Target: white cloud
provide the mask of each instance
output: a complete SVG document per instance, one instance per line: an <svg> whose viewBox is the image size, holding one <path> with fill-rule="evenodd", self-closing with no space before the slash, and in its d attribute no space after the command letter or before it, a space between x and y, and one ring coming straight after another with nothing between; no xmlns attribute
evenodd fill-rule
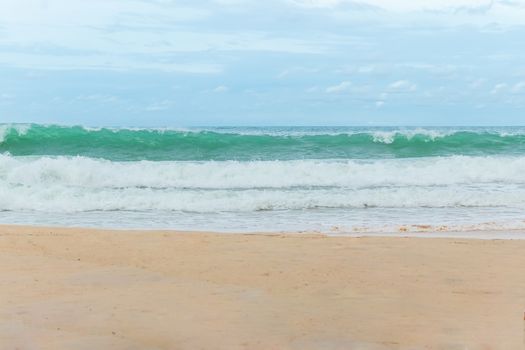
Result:
<svg viewBox="0 0 525 350"><path fill-rule="evenodd" d="M338 6L346 2L343 0L289 0L288 2L295 5L308 8L330 8Z"/></svg>
<svg viewBox="0 0 525 350"><path fill-rule="evenodd" d="M0 93L0 100L10 100L14 98L15 96L16 95L6 93L2 93L1 95Z"/></svg>
<svg viewBox="0 0 525 350"><path fill-rule="evenodd" d="M0 5L0 62L12 66L42 69L95 69L99 67L114 69L158 69L166 71L205 72L217 72L221 68L212 60L196 64L183 62L173 56L179 53L193 53L227 51L246 51L292 53L298 54L327 52L328 48L323 40L272 35L270 31L222 31L202 25L212 14L213 6L200 4L189 6L180 4L176 1L113 0L1 0ZM194 22L199 24L192 26L187 23Z"/></svg>
<svg viewBox="0 0 525 350"><path fill-rule="evenodd" d="M481 87L485 84L486 80L487 79L481 78L473 80L472 80L469 85L470 88L477 89Z"/></svg>
<svg viewBox="0 0 525 350"><path fill-rule="evenodd" d="M347 81L344 81L339 84L332 86L327 87L325 91L327 92L325 93L340 93L345 91L349 89L351 85L351 82Z"/></svg>
<svg viewBox="0 0 525 350"><path fill-rule="evenodd" d="M214 92L219 93L223 93L229 91L229 88L223 85L220 85L213 89Z"/></svg>
<svg viewBox="0 0 525 350"><path fill-rule="evenodd" d="M411 92L417 90L417 85L414 83L410 81L406 80L399 80L392 83L388 86L388 90L392 92Z"/></svg>
<svg viewBox="0 0 525 350"><path fill-rule="evenodd" d="M22 49L34 46L49 47L48 51L57 48L84 52L89 51L118 54L152 54L187 53L213 50L228 51L256 51L298 53L319 53L327 51L327 46L323 43L302 39L288 38L283 36L273 37L263 32L224 33L214 32L202 32L183 30L173 27L168 27L161 30L149 28L129 28L117 30L109 30L88 26L75 27L51 25L31 25L13 24L6 27L0 40L0 44L12 46Z"/></svg>
<svg viewBox="0 0 525 350"><path fill-rule="evenodd" d="M151 112L160 111L164 111L169 109L173 106L174 102L175 101L167 100L160 100L162 101L157 101L151 104L144 109L147 111L153 111Z"/></svg>
<svg viewBox="0 0 525 350"><path fill-rule="evenodd" d="M279 73L277 76L278 79L282 79L292 75L295 74L308 74L320 72L318 68L306 67L299 66L295 66L286 69Z"/></svg>
<svg viewBox="0 0 525 350"><path fill-rule="evenodd" d="M375 71L376 69L377 68L373 65L365 65L367 66L362 66L357 69L357 72L360 73L371 73Z"/></svg>
<svg viewBox="0 0 525 350"><path fill-rule="evenodd" d="M511 92L516 93L525 92L525 81L522 81L517 83L511 88Z"/></svg>
<svg viewBox="0 0 525 350"><path fill-rule="evenodd" d="M490 93L494 95L497 94L507 88L508 85L504 83L497 83L493 88Z"/></svg>
<svg viewBox="0 0 525 350"><path fill-rule="evenodd" d="M111 95L95 94L91 94L93 95L80 95L76 97L76 100L83 101L88 101L102 103L113 103L118 101L118 97Z"/></svg>
<svg viewBox="0 0 525 350"><path fill-rule="evenodd" d="M251 0L212 0L212 3L214 3L221 6L239 6L251 4L255 1Z"/></svg>
<svg viewBox="0 0 525 350"><path fill-rule="evenodd" d="M307 93L315 93L319 91L320 90L318 86L310 86L312 87L308 87L306 90Z"/></svg>
<svg viewBox="0 0 525 350"><path fill-rule="evenodd" d="M514 1L502 0L426 0L422 1L408 0L289 0L288 2L303 8L322 9L333 12L333 18L341 20L362 20L364 14L363 9L374 9L365 15L372 16L389 16L389 23L399 22L404 23L416 21L421 22L439 22L445 26L453 26L466 24L484 26L497 24L501 26L525 25L525 2L521 0Z"/></svg>
<svg viewBox="0 0 525 350"><path fill-rule="evenodd" d="M137 24L146 21L150 24L156 23L174 23L204 19L210 16L210 12L201 8L182 6L173 2L165 3L131 0L1 0L0 5L0 22L5 24L38 25L45 25L60 26L64 25L101 27L118 23L127 24Z"/></svg>
<svg viewBox="0 0 525 350"><path fill-rule="evenodd" d="M220 65L204 63L180 63L160 62L140 60L136 58L113 55L87 55L83 56L71 55L28 54L14 53L0 53L0 65L14 67L34 69L61 70L78 70L78 69L91 70L155 70L167 72L173 72L199 74L214 74L219 73L224 69Z"/></svg>
<svg viewBox="0 0 525 350"><path fill-rule="evenodd" d="M382 108L380 107L384 106L385 102L381 100L377 101L376 100L375 104L377 108Z"/></svg>
<svg viewBox="0 0 525 350"><path fill-rule="evenodd" d="M289 0L290 3L303 7L318 8L334 8L346 5L366 5L392 12L411 12L434 11L455 11L463 9L466 10L470 9L474 10L482 8L487 11L498 6L509 6L513 4L503 0L426 0L422 1L406 0L318 0Z"/></svg>
<svg viewBox="0 0 525 350"><path fill-rule="evenodd" d="M427 0L423 1L403 0L362 0L362 2L390 11L397 12L407 12L426 11L430 10L434 11L439 10L446 10L465 7L476 7L489 5L494 1L488 0Z"/></svg>

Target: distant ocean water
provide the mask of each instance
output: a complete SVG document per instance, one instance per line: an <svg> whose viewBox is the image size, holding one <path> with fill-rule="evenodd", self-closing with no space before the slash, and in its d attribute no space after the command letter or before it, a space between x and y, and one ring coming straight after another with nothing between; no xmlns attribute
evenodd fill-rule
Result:
<svg viewBox="0 0 525 350"><path fill-rule="evenodd" d="M318 231L336 233L374 232L525 229L525 128L498 128L454 127L431 128L305 127L152 129L144 128L91 128L75 126L0 124L0 223L133 228L154 228L231 231Z"/></svg>

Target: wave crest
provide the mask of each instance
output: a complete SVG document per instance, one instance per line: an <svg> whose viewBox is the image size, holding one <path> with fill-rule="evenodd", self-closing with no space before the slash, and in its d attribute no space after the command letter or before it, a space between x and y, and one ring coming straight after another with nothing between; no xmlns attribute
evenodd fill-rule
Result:
<svg viewBox="0 0 525 350"><path fill-rule="evenodd" d="M0 152L18 156L82 156L117 161L160 160L238 160L242 161L261 160L328 159L379 159L464 155L474 156L487 155L525 155L525 130L503 128L465 129L436 128L432 129L411 129L317 128L220 128L204 129L88 128L82 127L48 126L34 125L0 125Z"/></svg>

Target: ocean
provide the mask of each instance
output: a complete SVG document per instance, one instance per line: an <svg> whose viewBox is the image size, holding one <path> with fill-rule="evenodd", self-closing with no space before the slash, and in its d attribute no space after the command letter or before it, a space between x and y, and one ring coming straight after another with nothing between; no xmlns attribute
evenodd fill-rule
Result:
<svg viewBox="0 0 525 350"><path fill-rule="evenodd" d="M176 128L105 128L28 124L0 124L0 223L118 228L206 230L233 232L282 231L306 231L342 234L390 232L509 230L525 228L525 128L508 127L258 127Z"/></svg>

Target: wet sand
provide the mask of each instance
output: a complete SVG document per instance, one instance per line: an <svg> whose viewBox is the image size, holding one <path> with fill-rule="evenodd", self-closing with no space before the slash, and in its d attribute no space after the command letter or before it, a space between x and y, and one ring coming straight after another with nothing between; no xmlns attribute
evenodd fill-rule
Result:
<svg viewBox="0 0 525 350"><path fill-rule="evenodd" d="M121 231L0 226L0 349L301 349L524 349L525 273L525 240L481 240L456 238L346 237L330 237L319 235L189 233L160 231Z"/></svg>

